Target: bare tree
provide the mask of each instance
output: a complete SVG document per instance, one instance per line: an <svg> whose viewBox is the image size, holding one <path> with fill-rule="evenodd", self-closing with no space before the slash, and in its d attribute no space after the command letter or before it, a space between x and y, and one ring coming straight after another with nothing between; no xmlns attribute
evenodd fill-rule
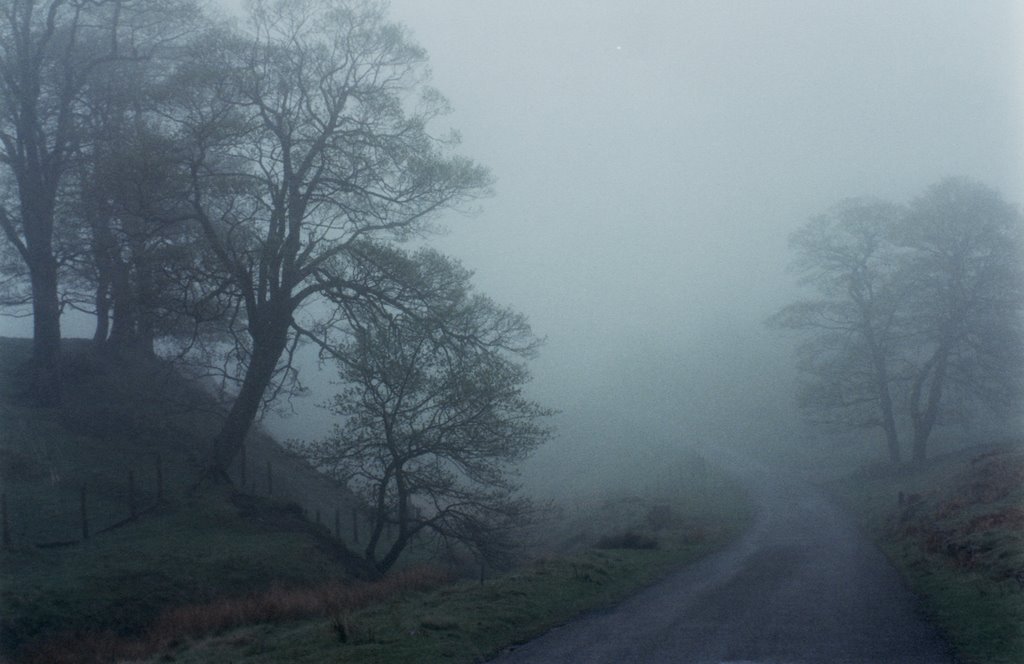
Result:
<svg viewBox="0 0 1024 664"><path fill-rule="evenodd" d="M533 354L538 344L524 317L470 291L469 274L455 263L431 252L421 252L416 258L425 291L435 299L431 316L413 316L399 309L355 304L344 307L355 337L342 347L324 347L337 360L344 391L335 397L332 409L341 419L330 439L318 443L293 445L302 454L361 495L373 520L363 558L377 574L388 571L416 535L432 535L445 544L466 546L492 560L509 552L515 527L525 524L533 509L528 500L517 498L512 465L545 441L550 432L540 421L552 412L523 397L522 390L530 376L521 361ZM393 527L393 539L385 535Z"/></svg>
<svg viewBox="0 0 1024 664"><path fill-rule="evenodd" d="M797 254L793 265L803 283L814 288L821 297L790 304L768 320L771 327L811 332L809 338L799 347L800 367L807 378L801 389L801 406L820 422L839 427L881 427L890 460L896 464L902 459L894 401L894 365L900 342L899 315L902 296L896 278L898 255L888 238L901 210L885 202L853 198L841 203L826 214L815 218L791 236L791 246Z"/></svg>
<svg viewBox="0 0 1024 664"><path fill-rule="evenodd" d="M87 78L88 63L83 63L76 49L83 23L83 4L62 0L39 2L32 0L12 0L3 6L0 39L0 135L3 147L0 162L12 171L17 189L16 208L0 207L0 226L25 263L31 282L33 322L33 396L40 404L53 405L60 400L60 306L58 296L58 265L52 249L58 191L76 145L74 103Z"/></svg>
<svg viewBox="0 0 1024 664"><path fill-rule="evenodd" d="M0 161L8 170L17 195L0 199L0 228L25 264L31 287L33 326L33 398L40 404L52 405L60 401L60 326L59 265L54 236L61 216L60 199L84 139L82 94L102 66L120 60L146 57L137 50L127 48L146 26L138 17L153 13L154 3L126 0L7 0L0 9ZM184 1L170 4L176 7L190 5ZM160 8L159 15L164 19L170 14Z"/></svg>
<svg viewBox="0 0 1024 664"><path fill-rule="evenodd" d="M880 426L885 432L889 457L894 463L901 461L900 429L910 428L914 462L926 459L928 440L936 424L963 417L972 405L980 405L998 414L1007 414L1021 401L1024 340L1020 322L1024 299L1019 213L994 191L978 183L954 178L938 183L904 210L880 202L848 201L798 231L791 242L798 255L795 264L803 282L816 289L822 298L791 303L768 321L772 327L807 331L810 335L799 348L800 367L808 378L802 389L802 404L813 417L840 427Z"/></svg>
<svg viewBox="0 0 1024 664"><path fill-rule="evenodd" d="M385 297L372 283L390 274L385 241L412 237L427 230L432 214L486 191L490 178L483 168L448 152L456 137L441 139L428 132L428 122L448 109L444 99L425 84L425 52L410 42L402 28L386 21L383 7L375 2L257 0L251 6L251 28L245 36L220 35L216 44L206 43L188 74L199 86L180 116L182 136L193 148L191 204L207 242L240 304L234 358L241 372L237 395L211 450L210 477L222 477L265 401L276 395L275 380L290 373L290 351L296 342L295 319L314 315L313 300L332 307L354 300Z"/></svg>
<svg viewBox="0 0 1024 664"><path fill-rule="evenodd" d="M1024 377L1024 339L1021 316L1024 305L1024 255L1021 251L1021 215L990 187L962 178L949 178L933 186L913 201L896 234L895 241L907 251L904 270L907 348L903 357L910 380L908 409L913 431L913 460L920 461L926 458L928 440L937 422L963 416L962 409L972 402L1006 413L1020 403Z"/></svg>

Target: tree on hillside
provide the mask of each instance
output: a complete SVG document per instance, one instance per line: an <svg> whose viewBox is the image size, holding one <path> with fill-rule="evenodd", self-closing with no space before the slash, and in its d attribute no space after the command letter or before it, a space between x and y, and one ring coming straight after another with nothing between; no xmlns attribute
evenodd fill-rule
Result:
<svg viewBox="0 0 1024 664"><path fill-rule="evenodd" d="M425 84L425 56L400 27L386 21L383 7L375 2L340 2L324 0L257 0L251 4L251 30L245 35L220 35L215 43L206 42L182 76L194 86L187 105L179 111L180 137L192 148L190 203L208 247L231 284L223 293L234 297L239 307L231 364L239 370L238 392L212 448L209 476L222 478L264 403L278 392L277 378L290 376L290 351L297 340L296 319L310 318L357 300L393 300L401 292L402 258L386 244L425 232L434 213L484 192L490 181L486 170L449 152L456 138L441 139L428 132L428 123L448 108L443 98Z"/></svg>
<svg viewBox="0 0 1024 664"><path fill-rule="evenodd" d="M470 290L469 274L455 263L432 252L421 252L416 258L424 288L437 300L430 316L411 315L400 309L353 303L343 308L354 333L352 340L339 347L323 346L337 361L344 389L330 406L341 421L326 441L294 446L303 456L356 491L366 504L372 523L363 557L376 574L390 569L415 536L432 536L445 545L469 547L487 560L499 559L510 551L514 529L524 524L533 511L529 501L517 497L511 466L545 441L550 432L540 421L552 413L524 397L521 390L530 377L521 361L533 354L539 343L523 317ZM393 527L393 539L384 535Z"/></svg>
<svg viewBox="0 0 1024 664"><path fill-rule="evenodd" d="M880 426L885 433L890 460L901 461L900 430L910 429L914 462L926 459L928 439L937 424L963 418L973 406L981 406L996 414L1007 414L1020 402L1024 346L1021 319L1024 297L1019 213L989 187L963 179L948 179L934 186L904 210L883 203L845 202L830 214L815 219L794 234L792 244L798 255L794 264L803 282L817 290L821 298L792 303L768 320L772 327L808 331L808 339L799 347L800 367L807 378L802 388L802 404L813 417L843 427Z"/></svg>
<svg viewBox="0 0 1024 664"><path fill-rule="evenodd" d="M882 427L890 460L898 464L901 454L894 401L895 362L900 340L899 320L901 297L896 277L898 259L896 249L888 239L901 210L885 202L854 198L840 203L827 214L816 217L791 236L791 246L797 254L793 267L799 273L801 282L814 288L820 297L791 303L769 319L770 327L810 331L810 336L799 348L800 368L808 378L801 388L800 405L819 422L842 428Z"/></svg>
<svg viewBox="0 0 1024 664"><path fill-rule="evenodd" d="M16 195L0 197L0 229L23 261L30 284L33 321L32 395L38 403L52 405L60 400L60 329L59 262L54 239L61 222L71 215L61 207L72 168L84 141L82 123L89 115L82 110L82 94L105 65L122 60L144 58L147 54L134 47L145 23L140 16L158 16L164 33L171 30L165 5L127 0L8 0L0 10L0 161L11 176L0 181L12 184ZM168 4L177 8L188 2Z"/></svg>
<svg viewBox="0 0 1024 664"><path fill-rule="evenodd" d="M0 225L8 242L14 246L24 262L31 282L33 325L33 396L40 404L51 405L60 401L60 304L58 296L58 266L53 247L54 226L61 180L77 147L75 104L91 65L78 50L87 8L81 3L58 0L39 2L32 0L12 0L4 5L0 27L0 161L11 171L17 194L11 205L0 208Z"/></svg>
<svg viewBox="0 0 1024 664"><path fill-rule="evenodd" d="M119 352L132 351L153 355L156 339L180 333L182 310L189 297L177 285L193 271L201 237L191 220L188 192L188 146L177 141L171 126L159 116L165 107L175 102L165 80L174 62L154 54L142 61L127 61L106 66L84 95L89 118L83 128L88 142L75 172L79 220L77 232L88 251L79 252L76 275L90 297L79 297L74 305L96 313L97 323L94 339L99 348Z"/></svg>
<svg viewBox="0 0 1024 664"><path fill-rule="evenodd" d="M906 251L903 274L906 297L905 351L903 359L910 382L908 411L912 427L913 460L925 459L928 440L936 423L961 417L972 402L1006 413L1020 403L1024 378L1024 333L1021 316L1024 305L1024 255L1021 247L1021 215L996 192L978 182L952 177L933 186L912 202L895 235L895 242Z"/></svg>

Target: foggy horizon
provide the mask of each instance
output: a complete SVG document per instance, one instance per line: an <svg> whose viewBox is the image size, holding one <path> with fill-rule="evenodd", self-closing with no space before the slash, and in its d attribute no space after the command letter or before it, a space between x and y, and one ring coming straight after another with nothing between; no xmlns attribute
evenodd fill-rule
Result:
<svg viewBox="0 0 1024 664"><path fill-rule="evenodd" d="M626 457L646 454L639 440L658 446L707 443L757 447L754 437L800 437L802 429L795 407L792 337L765 329L764 319L797 295L787 238L793 230L846 197L871 196L904 203L944 177L961 174L992 187L1019 207L1024 176L1024 76L1019 47L1024 9L1019 3L890 2L651 3L436 0L393 0L389 17L407 28L428 54L434 84L454 108L433 129L455 128L463 138L459 152L490 168L496 179L493 196L476 202L473 214L448 213L439 221L448 233L426 240L474 271L477 290L527 315L535 333L547 340L532 367L531 397L560 410L558 435L538 457L584 460L600 447ZM318 375L306 366L302 376L313 396L294 401L300 416L266 422L281 437L315 437L329 428L329 414L315 407L333 394L334 369L329 365ZM30 320L1 317L0 336L29 336ZM65 336L91 336L91 321L65 317Z"/></svg>

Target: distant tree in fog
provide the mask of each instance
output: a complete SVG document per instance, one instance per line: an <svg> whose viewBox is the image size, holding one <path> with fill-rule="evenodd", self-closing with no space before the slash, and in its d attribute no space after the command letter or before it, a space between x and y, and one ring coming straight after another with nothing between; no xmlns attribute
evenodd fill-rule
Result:
<svg viewBox="0 0 1024 664"><path fill-rule="evenodd" d="M782 309L768 321L774 327L811 332L799 348L799 367L808 378L801 387L800 404L816 421L839 427L881 427L885 434L890 460L900 462L901 452L893 395L900 334L899 319L902 297L897 277L897 250L888 239L901 213L898 207L881 201L854 199L842 202L827 213L814 218L791 237L791 246L797 254L794 264L802 282L816 289L820 298L796 302Z"/></svg>
<svg viewBox="0 0 1024 664"><path fill-rule="evenodd" d="M514 528L525 523L533 509L528 501L517 496L511 467L548 438L549 432L541 420L552 413L524 397L521 391L530 377L522 362L539 346L524 317L470 291L469 274L456 263L433 252L420 252L416 257L423 289L434 299L429 316L412 315L401 309L353 302L344 307L354 338L343 346L323 348L337 360L344 389L330 406L341 421L326 441L293 446L318 467L345 482L363 498L373 522L363 557L377 574L389 570L416 535L433 538L438 544L469 547L491 561L509 552Z"/></svg>
<svg viewBox="0 0 1024 664"><path fill-rule="evenodd" d="M936 424L964 419L980 406L994 416L1010 413L1021 397L1024 350L1021 316L1024 305L1020 214L991 189L966 179L948 179L935 185L905 208L864 200L845 201L825 215L813 219L793 235L794 265L802 282L817 290L819 298L793 302L769 319L769 326L809 333L798 349L799 365L806 378L801 388L801 404L813 419L841 427L879 427L884 431L889 457L895 463L902 460L901 431L909 430L914 462L926 459L928 441Z"/></svg>
<svg viewBox="0 0 1024 664"><path fill-rule="evenodd" d="M913 459L924 460L928 438L937 423L966 416L971 405L979 403L998 413L1009 413L1020 403L1024 378L1024 335L1021 316L1024 305L1024 259L1020 213L991 188L965 179L948 179L933 186L913 202L894 235L894 241L904 252L902 276L906 295L903 352L904 369L909 382L908 407L913 439Z"/></svg>

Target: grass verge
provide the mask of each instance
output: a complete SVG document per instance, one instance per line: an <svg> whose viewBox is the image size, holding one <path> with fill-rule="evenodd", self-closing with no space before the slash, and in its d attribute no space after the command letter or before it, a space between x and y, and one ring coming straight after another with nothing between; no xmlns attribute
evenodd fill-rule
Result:
<svg viewBox="0 0 1024 664"><path fill-rule="evenodd" d="M744 530L751 520L752 508L737 485L719 482L716 511L658 531L656 548L592 549L570 556L542 557L508 574L482 582L462 581L426 591L408 592L357 610L338 610L307 620L252 625L189 641L166 651L149 661L191 663L222 661L254 663L287 662L479 662L509 646L526 641L585 612L612 605L671 572L724 546Z"/></svg>
<svg viewBox="0 0 1024 664"><path fill-rule="evenodd" d="M957 453L933 460L915 470L864 472L833 485L840 498L860 516L862 522L923 602L926 611L948 638L961 661L971 664L1007 664L1024 662L1024 485L1024 452L1018 446Z"/></svg>

